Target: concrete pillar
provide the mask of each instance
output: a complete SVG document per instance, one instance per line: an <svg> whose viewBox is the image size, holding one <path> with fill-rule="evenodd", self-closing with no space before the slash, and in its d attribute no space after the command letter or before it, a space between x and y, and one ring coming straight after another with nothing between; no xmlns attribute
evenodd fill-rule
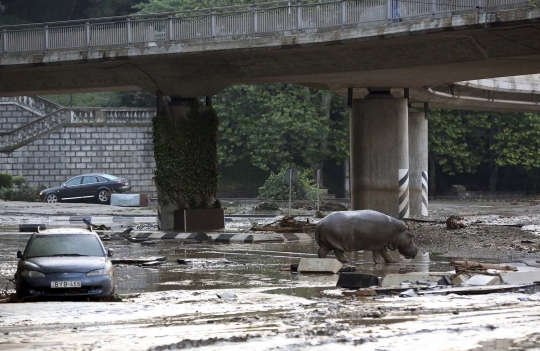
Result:
<svg viewBox="0 0 540 351"><path fill-rule="evenodd" d="M351 210L372 209L400 219L409 217L409 202L408 177L409 163L408 140L408 108L406 99L393 99L391 94L376 94L376 99L367 94L365 99L353 100L350 112L350 136Z"/></svg>
<svg viewBox="0 0 540 351"><path fill-rule="evenodd" d="M158 228L161 230L173 230L175 226L174 212L179 210L179 206L174 202L170 201L165 204L159 199L164 197L161 195L158 187L158 208L157 206L158 214ZM184 118L190 110L190 105L192 98L171 97L171 101L168 106L163 108L166 112L168 118L175 120ZM209 107L200 106L200 111L203 111ZM160 142L167 142L165 139Z"/></svg>
<svg viewBox="0 0 540 351"><path fill-rule="evenodd" d="M423 110L421 113L412 109L409 113L409 168L410 180L409 185L410 207L410 215L415 216L428 216L428 121Z"/></svg>

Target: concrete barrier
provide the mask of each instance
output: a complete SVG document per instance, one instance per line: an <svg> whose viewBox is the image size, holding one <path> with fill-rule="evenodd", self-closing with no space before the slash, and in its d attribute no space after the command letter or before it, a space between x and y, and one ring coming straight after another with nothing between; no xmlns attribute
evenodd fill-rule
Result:
<svg viewBox="0 0 540 351"><path fill-rule="evenodd" d="M336 274L342 267L342 263L335 259L329 258L301 258L298 267L298 271L302 273L306 272L319 273L331 273Z"/></svg>
<svg viewBox="0 0 540 351"><path fill-rule="evenodd" d="M110 206L129 207L145 207L148 203L148 199L146 194L121 194L113 193L111 196Z"/></svg>

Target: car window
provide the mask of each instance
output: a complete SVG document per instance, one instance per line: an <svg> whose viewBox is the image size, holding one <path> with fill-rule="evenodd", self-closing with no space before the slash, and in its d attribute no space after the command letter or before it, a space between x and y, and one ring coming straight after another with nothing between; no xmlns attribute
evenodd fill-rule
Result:
<svg viewBox="0 0 540 351"><path fill-rule="evenodd" d="M74 178L65 183L65 185L69 186L78 185L81 183L81 177L78 177Z"/></svg>
<svg viewBox="0 0 540 351"><path fill-rule="evenodd" d="M98 181L96 177L94 176L84 176L83 179L82 183L84 184L88 184L97 183Z"/></svg>
<svg viewBox="0 0 540 351"><path fill-rule="evenodd" d="M91 256L104 257L105 255L104 251L97 237L92 234L75 234L71 235L67 234L61 234L57 235L51 234L45 235L36 235L29 245L26 250L26 258L48 256L60 256L64 255L69 256Z"/></svg>
<svg viewBox="0 0 540 351"><path fill-rule="evenodd" d="M103 177L109 180L116 180L120 179L119 177L107 174L102 174L102 178Z"/></svg>
<svg viewBox="0 0 540 351"><path fill-rule="evenodd" d="M107 182L108 180L102 177L98 177L99 182Z"/></svg>

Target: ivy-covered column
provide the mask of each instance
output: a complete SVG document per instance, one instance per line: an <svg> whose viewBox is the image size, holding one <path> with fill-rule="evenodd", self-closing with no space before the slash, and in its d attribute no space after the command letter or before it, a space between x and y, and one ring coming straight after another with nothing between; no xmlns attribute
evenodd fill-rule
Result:
<svg viewBox="0 0 540 351"><path fill-rule="evenodd" d="M169 230L192 231L220 229L224 227L223 211L217 196L217 189L219 178L218 170L217 145L218 117L213 108L209 106L201 106L197 99L173 99L168 106L162 108L153 120L153 128L154 156L156 167L154 174L154 178L158 192L158 226L160 230Z"/></svg>

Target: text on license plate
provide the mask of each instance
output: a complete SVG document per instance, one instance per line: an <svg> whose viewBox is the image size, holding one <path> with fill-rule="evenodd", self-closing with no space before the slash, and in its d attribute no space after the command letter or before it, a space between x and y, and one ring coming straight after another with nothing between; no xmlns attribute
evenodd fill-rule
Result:
<svg viewBox="0 0 540 351"><path fill-rule="evenodd" d="M52 281L51 284L51 288L80 288L81 286L81 281Z"/></svg>

